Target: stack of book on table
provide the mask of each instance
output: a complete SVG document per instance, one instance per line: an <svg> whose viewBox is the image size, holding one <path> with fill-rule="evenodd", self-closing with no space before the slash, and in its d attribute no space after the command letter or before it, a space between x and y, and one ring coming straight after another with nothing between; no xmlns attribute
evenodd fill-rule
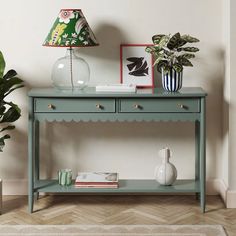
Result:
<svg viewBox="0 0 236 236"><path fill-rule="evenodd" d="M102 172L79 172L76 178L75 183L75 187L78 188L118 188L118 173Z"/></svg>

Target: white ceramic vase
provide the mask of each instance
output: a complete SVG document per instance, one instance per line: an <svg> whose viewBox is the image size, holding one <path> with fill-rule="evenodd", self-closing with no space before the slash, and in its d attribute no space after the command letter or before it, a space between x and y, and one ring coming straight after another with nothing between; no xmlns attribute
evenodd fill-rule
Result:
<svg viewBox="0 0 236 236"><path fill-rule="evenodd" d="M161 165L156 167L155 170L155 177L156 181L160 183L162 185L172 185L175 181L177 177L177 171L175 167L172 163L169 162L170 154L170 149L168 148L164 148L159 151L159 156L161 157L162 161Z"/></svg>

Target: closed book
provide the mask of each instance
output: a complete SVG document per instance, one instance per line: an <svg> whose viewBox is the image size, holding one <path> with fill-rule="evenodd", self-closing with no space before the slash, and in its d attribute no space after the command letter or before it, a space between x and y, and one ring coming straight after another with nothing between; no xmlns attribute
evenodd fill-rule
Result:
<svg viewBox="0 0 236 236"><path fill-rule="evenodd" d="M107 186L112 185L116 185L119 183L115 182L107 182L109 183L103 182L75 182L75 184L84 185L103 185Z"/></svg>
<svg viewBox="0 0 236 236"><path fill-rule="evenodd" d="M118 185L77 185L76 183L75 188L110 188L108 189L113 188L118 188Z"/></svg>
<svg viewBox="0 0 236 236"><path fill-rule="evenodd" d="M75 182L76 184L80 183L91 184L97 183L98 184L105 184L103 185L118 183L118 173L108 172L79 172L76 178Z"/></svg>
<svg viewBox="0 0 236 236"><path fill-rule="evenodd" d="M135 85L119 84L113 84L109 85L97 85L96 88L96 92L122 92L135 93L136 91L136 87Z"/></svg>

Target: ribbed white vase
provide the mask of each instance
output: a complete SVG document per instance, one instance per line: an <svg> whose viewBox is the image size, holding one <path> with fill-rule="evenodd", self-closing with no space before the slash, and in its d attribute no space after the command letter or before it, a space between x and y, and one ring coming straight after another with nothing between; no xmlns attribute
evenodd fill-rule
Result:
<svg viewBox="0 0 236 236"><path fill-rule="evenodd" d="M155 177L156 181L160 183L162 185L172 185L175 181L177 178L177 171L175 167L172 163L169 162L170 154L170 150L169 148L165 148L159 151L159 155L162 159L162 161L161 165L156 167L155 170Z"/></svg>

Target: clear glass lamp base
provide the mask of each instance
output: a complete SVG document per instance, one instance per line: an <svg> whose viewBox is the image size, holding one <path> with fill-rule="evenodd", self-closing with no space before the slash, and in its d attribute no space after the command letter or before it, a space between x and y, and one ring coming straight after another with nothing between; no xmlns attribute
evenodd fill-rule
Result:
<svg viewBox="0 0 236 236"><path fill-rule="evenodd" d="M75 55L73 49L69 48L71 49L67 49L67 51L66 56L61 58L56 61L53 67L52 74L52 79L54 87L55 87L61 90L77 90L82 89L88 86L90 75L90 71L88 63L83 59Z"/></svg>

